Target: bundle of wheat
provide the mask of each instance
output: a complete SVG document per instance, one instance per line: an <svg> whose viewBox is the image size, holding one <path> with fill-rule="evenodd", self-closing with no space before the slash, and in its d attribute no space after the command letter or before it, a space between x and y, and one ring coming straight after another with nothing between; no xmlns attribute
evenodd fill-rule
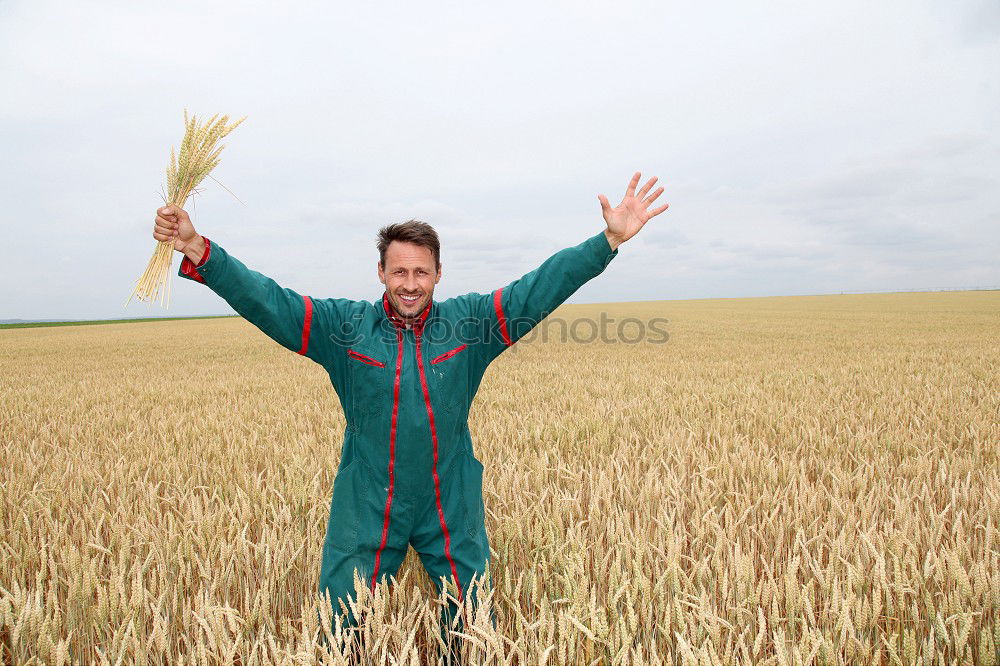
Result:
<svg viewBox="0 0 1000 666"><path fill-rule="evenodd" d="M205 123L199 124L196 115L189 118L186 108L184 112L185 133L177 155L172 146L167 171L167 192L163 203L183 207L187 199L201 182L219 163L219 156L224 146L217 143L245 120L246 116L229 125L229 117L215 115ZM162 307L168 307L172 258L174 245L173 241L159 241L145 270L127 299L125 305L135 296L140 300L152 302L159 298Z"/></svg>

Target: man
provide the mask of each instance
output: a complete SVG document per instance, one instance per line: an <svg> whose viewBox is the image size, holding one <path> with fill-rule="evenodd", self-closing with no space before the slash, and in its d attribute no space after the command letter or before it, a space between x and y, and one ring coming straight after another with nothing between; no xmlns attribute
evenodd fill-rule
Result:
<svg viewBox="0 0 1000 666"><path fill-rule="evenodd" d="M442 277L438 236L429 225L415 221L385 226L379 233L378 279L386 286L381 299L371 302L336 298L314 299L297 293L244 266L217 244L197 234L187 213L175 205L158 209L153 236L160 241L173 241L175 249L184 254L179 275L203 283L222 297L242 316L280 344L323 365L341 401L347 422L340 465L336 475L318 585L320 595L329 593L335 613L353 592L355 571L372 587L397 571L411 544L440 592L443 578L462 600L471 578L481 579L490 557L482 497L483 465L475 458L467 421L469 409L487 366L591 278L601 273L617 253L617 247L637 233L648 220L667 209L667 203L648 211L664 188L649 193L657 178L653 177L637 192L639 172L633 175L621 204L612 208L604 195L598 195L607 228L580 244L558 252L532 272L488 294L472 293L438 302L433 300L434 287ZM458 608L451 603L446 623ZM358 621L347 613L348 625Z"/></svg>

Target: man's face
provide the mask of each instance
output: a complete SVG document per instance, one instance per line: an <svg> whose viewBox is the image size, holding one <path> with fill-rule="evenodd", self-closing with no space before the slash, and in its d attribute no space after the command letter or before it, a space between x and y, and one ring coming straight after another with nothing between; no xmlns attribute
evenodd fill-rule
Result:
<svg viewBox="0 0 1000 666"><path fill-rule="evenodd" d="M402 318L413 318L419 315L431 301L435 284L439 282L441 275L441 267L436 267L431 249L412 243L393 240L386 249L385 258L385 265L378 264L378 274L380 281L384 284L391 303Z"/></svg>

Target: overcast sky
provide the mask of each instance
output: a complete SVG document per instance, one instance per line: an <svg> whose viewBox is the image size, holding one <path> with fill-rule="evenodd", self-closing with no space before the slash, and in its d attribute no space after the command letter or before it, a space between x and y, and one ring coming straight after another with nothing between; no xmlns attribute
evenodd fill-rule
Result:
<svg viewBox="0 0 1000 666"><path fill-rule="evenodd" d="M379 226L415 217L436 226L442 239L443 278L434 297L495 289L532 269L551 254L603 230L598 193L618 204L633 171L660 178L670 207L623 247L606 271L575 294L570 303L999 285L1000 249L1000 4L994 0L786 2L536 2L473 3L187 2L0 0L0 222L6 247L0 274L0 318L92 318L164 312L137 302L121 307L155 247L151 232L170 149L183 135L183 108L206 118L217 112L248 119L228 137L215 177L240 199L210 180L187 206L198 230L252 268L310 296L375 300L381 295L374 238ZM232 312L220 297L173 275L172 315Z"/></svg>

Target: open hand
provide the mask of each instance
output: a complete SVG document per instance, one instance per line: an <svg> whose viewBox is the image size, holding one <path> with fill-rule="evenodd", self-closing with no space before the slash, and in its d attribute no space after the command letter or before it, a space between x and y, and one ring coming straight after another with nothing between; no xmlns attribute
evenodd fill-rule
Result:
<svg viewBox="0 0 1000 666"><path fill-rule="evenodd" d="M640 172L635 172L627 188L624 198L616 207L611 207L606 197L602 194L598 195L602 208L603 216L607 224L606 234L620 243L629 239L637 233L649 219L663 212L668 208L668 204L664 204L653 210L647 210L665 189L661 186L651 194L647 194L658 179L653 177L636 193L635 189L641 177Z"/></svg>

